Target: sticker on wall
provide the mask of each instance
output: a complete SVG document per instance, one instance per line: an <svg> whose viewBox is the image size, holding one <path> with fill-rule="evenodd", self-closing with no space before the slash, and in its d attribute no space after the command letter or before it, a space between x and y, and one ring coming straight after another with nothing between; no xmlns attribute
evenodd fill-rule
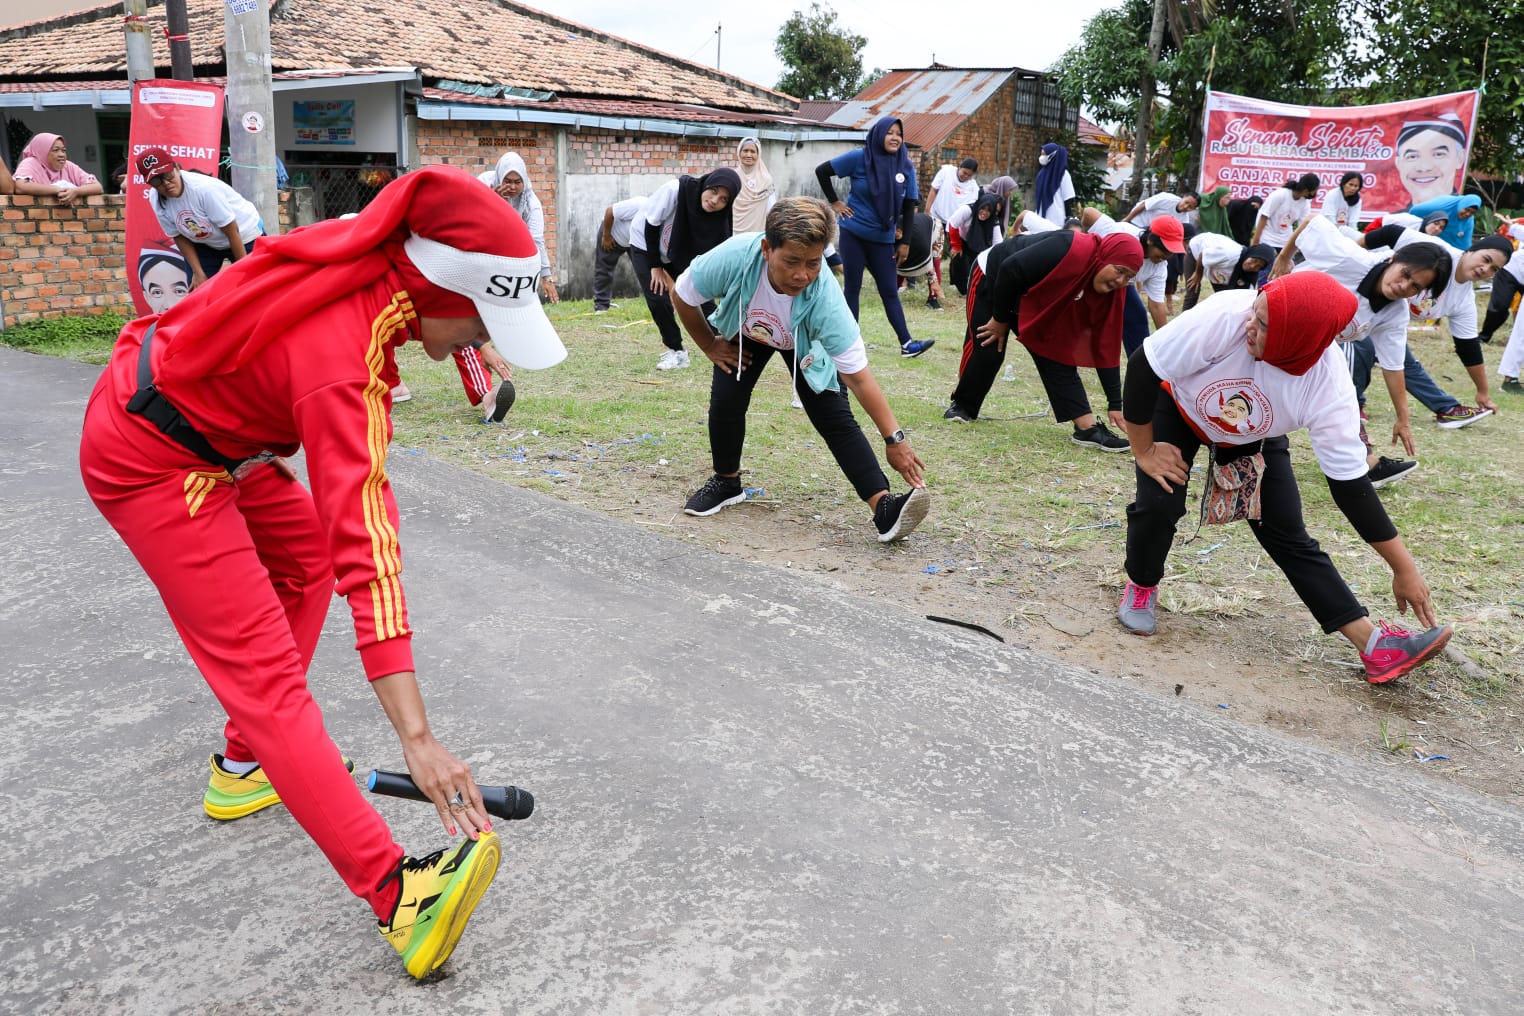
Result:
<svg viewBox="0 0 1524 1016"><path fill-rule="evenodd" d="M230 12L234 15L248 14L254 12L257 8L258 0L226 0L226 4Z"/></svg>
<svg viewBox="0 0 1524 1016"><path fill-rule="evenodd" d="M261 114L257 111L250 111L243 115L241 122L244 129L251 134L258 134L264 129L265 121Z"/></svg>

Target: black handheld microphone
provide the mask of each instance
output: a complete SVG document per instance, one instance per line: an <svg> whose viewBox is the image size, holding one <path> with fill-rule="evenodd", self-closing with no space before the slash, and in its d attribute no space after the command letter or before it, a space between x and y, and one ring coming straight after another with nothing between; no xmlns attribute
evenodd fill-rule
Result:
<svg viewBox="0 0 1524 1016"><path fill-rule="evenodd" d="M478 786L485 809L490 814L506 820L519 820L529 818L534 808L534 800L531 792L512 786ZM373 770L368 779L367 787L372 793L418 801L429 801L428 797L421 791L407 773Z"/></svg>

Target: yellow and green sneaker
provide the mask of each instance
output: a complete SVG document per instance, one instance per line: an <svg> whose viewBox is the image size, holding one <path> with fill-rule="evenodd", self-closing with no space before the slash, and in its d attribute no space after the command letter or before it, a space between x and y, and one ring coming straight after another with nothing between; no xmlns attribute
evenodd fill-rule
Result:
<svg viewBox="0 0 1524 1016"><path fill-rule="evenodd" d="M228 771L222 767L224 756L214 753L210 757L211 780L203 798L204 812L212 818L223 821L229 821L241 818L280 802L280 798L260 766L241 776ZM353 772L355 763L345 756L344 761L348 771Z"/></svg>
<svg viewBox="0 0 1524 1016"><path fill-rule="evenodd" d="M380 884L384 886L394 878L399 879L399 897L389 921L378 921L378 932L399 952L410 975L421 980L439 968L449 958L475 907L495 876L500 861L501 847L498 835L487 831L474 841L468 838L448 854L443 849L420 859L404 855L396 871Z"/></svg>

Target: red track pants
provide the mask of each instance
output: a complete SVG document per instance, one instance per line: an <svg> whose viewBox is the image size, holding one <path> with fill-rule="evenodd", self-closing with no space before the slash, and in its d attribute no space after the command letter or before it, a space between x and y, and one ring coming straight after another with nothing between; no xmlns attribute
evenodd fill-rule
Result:
<svg viewBox="0 0 1524 1016"><path fill-rule="evenodd" d="M87 492L153 581L190 655L227 714L227 758L259 761L289 811L351 889L385 919L393 910L399 885L393 879L383 894L375 887L397 868L402 852L381 816L363 797L326 730L305 678L334 589L329 552L310 494L300 483L282 478L272 465L261 464L235 483L225 470L201 460L125 409L130 392L117 391L109 367L91 397L84 425L80 462Z"/></svg>

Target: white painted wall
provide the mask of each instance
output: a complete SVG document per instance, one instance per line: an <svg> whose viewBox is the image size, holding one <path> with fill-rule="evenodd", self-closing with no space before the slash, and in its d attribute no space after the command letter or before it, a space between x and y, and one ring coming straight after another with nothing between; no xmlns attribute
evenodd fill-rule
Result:
<svg viewBox="0 0 1524 1016"><path fill-rule="evenodd" d="M52 106L40 112L29 109L6 109L5 116L7 121L14 120L24 123L35 133L47 132L62 135L67 143L70 160L106 181L100 164L98 131L95 112L90 106ZM7 163L13 170L15 166L7 150Z"/></svg>
<svg viewBox="0 0 1524 1016"><path fill-rule="evenodd" d="M354 153L399 153L401 149L398 134L397 87L393 82L340 88L280 90L274 95L277 152L289 161L300 162L301 153L323 151ZM327 101L352 99L355 103L355 145L295 144L294 103L302 101Z"/></svg>

